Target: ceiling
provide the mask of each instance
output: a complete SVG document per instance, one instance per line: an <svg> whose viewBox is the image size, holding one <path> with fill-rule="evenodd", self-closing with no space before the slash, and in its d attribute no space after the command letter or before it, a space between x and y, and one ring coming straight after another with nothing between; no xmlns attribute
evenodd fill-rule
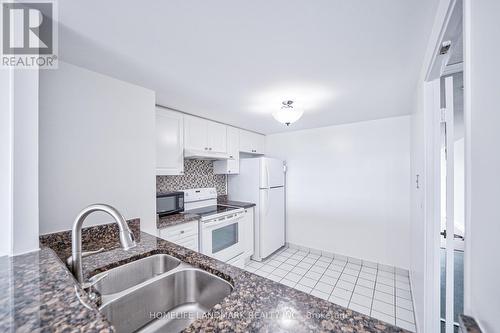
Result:
<svg viewBox="0 0 500 333"><path fill-rule="evenodd" d="M62 60L155 90L158 104L262 133L271 133L409 114L438 0L317 0L313 1L273 0L240 1L234 0L194 1L190 0L148 1L113 0L59 1L59 53ZM288 128L275 121L271 115L285 99L291 99L304 109L304 117Z"/></svg>

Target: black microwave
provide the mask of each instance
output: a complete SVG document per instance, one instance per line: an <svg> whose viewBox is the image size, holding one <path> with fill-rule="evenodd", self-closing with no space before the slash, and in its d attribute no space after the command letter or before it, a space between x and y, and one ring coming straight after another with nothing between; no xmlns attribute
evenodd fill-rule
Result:
<svg viewBox="0 0 500 333"><path fill-rule="evenodd" d="M179 213L184 211L184 192L177 191L175 192L169 192L157 194L156 204L156 208L157 214L161 217L168 215Z"/></svg>

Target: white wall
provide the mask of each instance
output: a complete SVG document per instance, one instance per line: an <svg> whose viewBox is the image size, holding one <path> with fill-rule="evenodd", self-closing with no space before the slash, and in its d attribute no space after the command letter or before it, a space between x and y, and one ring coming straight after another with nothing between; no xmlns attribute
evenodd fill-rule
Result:
<svg viewBox="0 0 500 333"><path fill-rule="evenodd" d="M0 83L1 92L0 139L0 215L2 231L0 237L0 255L15 255L33 251L38 249L38 134L38 70L14 70L2 69Z"/></svg>
<svg viewBox="0 0 500 333"><path fill-rule="evenodd" d="M466 270L465 311L476 318L485 332L499 332L498 319L500 312L500 288L498 284L500 273L500 249L499 245L500 227L500 178L498 173L500 169L500 157L498 145L500 141L500 116L498 102L500 63L500 43L491 43L500 33L500 0L483 0L477 1L465 0L465 43L466 47L465 60L465 84L466 88L465 107L466 130L465 143L466 159L470 157L470 164L466 164L466 247L465 260Z"/></svg>
<svg viewBox="0 0 500 333"><path fill-rule="evenodd" d="M266 139L268 153L286 160L288 166L287 181L287 242L405 268L409 268L409 190L410 168L410 116L399 117L335 126L270 135Z"/></svg>
<svg viewBox="0 0 500 333"><path fill-rule="evenodd" d="M0 124L0 224L2 228L2 232L0 232L0 256L10 254L12 250L12 187L13 140L12 136L13 130L13 120L10 103L11 97L10 91L11 87L11 70L4 69L0 69Z"/></svg>
<svg viewBox="0 0 500 333"><path fill-rule="evenodd" d="M69 64L60 62L59 69L43 71L40 76L40 233L43 234L70 229L75 217L81 209L90 204L99 202L109 204L117 208L127 219L139 217L144 230L153 232L155 223L155 95L153 91ZM91 215L85 225L109 223L111 218L103 214Z"/></svg>
<svg viewBox="0 0 500 333"><path fill-rule="evenodd" d="M424 301L426 251L425 250L426 242L425 213L424 209L425 201L425 190L424 139L424 129L423 98L424 84L419 84L416 94L416 104L411 117L411 176L412 184L410 192L410 212L411 216L410 221L410 275L412 287L417 327L422 331L424 320ZM419 180L419 189L416 185L416 178L418 174Z"/></svg>
<svg viewBox="0 0 500 333"><path fill-rule="evenodd" d="M13 88L13 100L14 106L13 110L14 128L13 138L14 142L13 163L13 226L12 230L13 236L13 254L19 254L39 249L39 228L39 195L38 191L39 177L39 150L39 72L34 70L15 70Z"/></svg>

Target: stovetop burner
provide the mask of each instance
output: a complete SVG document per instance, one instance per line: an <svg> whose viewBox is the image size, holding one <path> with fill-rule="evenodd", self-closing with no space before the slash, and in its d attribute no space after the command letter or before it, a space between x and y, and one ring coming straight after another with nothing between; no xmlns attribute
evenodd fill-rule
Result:
<svg viewBox="0 0 500 333"><path fill-rule="evenodd" d="M205 217L216 214L223 213L238 209L239 208L226 206L218 205L211 205L213 206L208 206L195 209L193 209L186 211L188 213L200 215L201 217Z"/></svg>

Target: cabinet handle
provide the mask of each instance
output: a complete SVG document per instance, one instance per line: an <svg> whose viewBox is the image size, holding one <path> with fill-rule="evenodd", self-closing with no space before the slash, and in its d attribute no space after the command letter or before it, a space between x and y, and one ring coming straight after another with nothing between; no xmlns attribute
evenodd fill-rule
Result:
<svg viewBox="0 0 500 333"><path fill-rule="evenodd" d="M186 231L182 230L181 229L180 234L184 234L185 232Z"/></svg>
<svg viewBox="0 0 500 333"><path fill-rule="evenodd" d="M231 173L231 170L228 170L228 173Z"/></svg>
<svg viewBox="0 0 500 333"><path fill-rule="evenodd" d="M208 150L207 146L206 148L205 146L204 150Z"/></svg>
<svg viewBox="0 0 500 333"><path fill-rule="evenodd" d="M209 148L210 152L212 149L213 148Z"/></svg>

